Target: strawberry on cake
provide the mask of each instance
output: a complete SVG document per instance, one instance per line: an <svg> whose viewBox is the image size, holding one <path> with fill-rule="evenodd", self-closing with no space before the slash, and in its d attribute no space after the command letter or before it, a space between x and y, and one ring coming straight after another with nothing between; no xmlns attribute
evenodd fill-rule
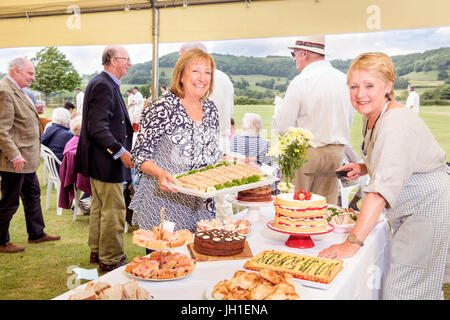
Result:
<svg viewBox="0 0 450 320"><path fill-rule="evenodd" d="M275 215L274 224L277 228L288 231L297 232L318 232L326 229L327 223L327 203L326 198L320 195L310 193L304 190L300 190L294 193L284 193L277 195L274 203L275 209Z"/></svg>

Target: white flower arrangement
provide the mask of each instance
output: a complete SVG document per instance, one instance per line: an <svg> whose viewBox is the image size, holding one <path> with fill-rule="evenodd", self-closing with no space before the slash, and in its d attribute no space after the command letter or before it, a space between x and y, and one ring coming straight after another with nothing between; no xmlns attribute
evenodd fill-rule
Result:
<svg viewBox="0 0 450 320"><path fill-rule="evenodd" d="M278 144L272 146L269 151L268 155L273 157L279 164L281 172L285 182L280 182L279 187L280 191L285 192L293 192L293 184L295 177L295 171L300 168L308 161L306 156L307 150L311 147L316 147L311 140L313 137L312 133L305 129L299 127L295 128L291 126L284 135L278 137Z"/></svg>

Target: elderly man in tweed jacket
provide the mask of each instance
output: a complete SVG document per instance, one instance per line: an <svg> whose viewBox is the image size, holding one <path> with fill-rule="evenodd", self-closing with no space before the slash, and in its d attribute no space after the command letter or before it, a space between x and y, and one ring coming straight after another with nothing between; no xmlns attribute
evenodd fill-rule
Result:
<svg viewBox="0 0 450 320"><path fill-rule="evenodd" d="M44 222L40 200L40 187L36 172L40 163L40 127L39 116L33 103L24 92L23 89L29 86L34 79L34 66L30 61L24 58L16 58L8 64L8 75L0 81L0 167L1 187L0 210L0 253L13 253L26 250L25 248L11 244L9 234L9 225L12 218L19 206L19 198L22 199L26 221L29 243L58 240L61 236L50 236L44 232Z"/></svg>

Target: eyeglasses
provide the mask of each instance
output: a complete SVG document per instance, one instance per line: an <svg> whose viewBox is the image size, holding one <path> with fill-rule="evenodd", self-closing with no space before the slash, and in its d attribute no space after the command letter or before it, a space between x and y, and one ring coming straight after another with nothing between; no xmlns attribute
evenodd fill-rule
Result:
<svg viewBox="0 0 450 320"><path fill-rule="evenodd" d="M118 59L123 59L128 61L126 62L130 62L132 60L130 58L120 57L112 57Z"/></svg>
<svg viewBox="0 0 450 320"><path fill-rule="evenodd" d="M293 50L295 51L291 51L291 55L294 59L295 57L297 52L300 52L302 50Z"/></svg>

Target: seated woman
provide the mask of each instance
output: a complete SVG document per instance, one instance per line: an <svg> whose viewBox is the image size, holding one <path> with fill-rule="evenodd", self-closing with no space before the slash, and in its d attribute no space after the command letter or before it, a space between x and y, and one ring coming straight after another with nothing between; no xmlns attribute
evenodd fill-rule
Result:
<svg viewBox="0 0 450 320"><path fill-rule="evenodd" d="M85 193L80 200L79 206L85 214L90 212L90 199L91 191L89 178L85 177L80 174L75 175L75 158L81 129L82 117L80 116L75 116L70 122L70 129L74 135L65 145L63 153L63 158L60 169L60 176L61 182L59 202L59 207L70 209L74 198L74 191L73 186Z"/></svg>
<svg viewBox="0 0 450 320"><path fill-rule="evenodd" d="M263 121L260 115L253 113L245 113L243 117L241 126L242 130L242 134L232 136L230 144L230 151L232 152L241 154L248 158L255 158L258 164L266 164L272 166L273 162L272 157L267 156L270 146L268 141L260 137L263 126Z"/></svg>
<svg viewBox="0 0 450 320"><path fill-rule="evenodd" d="M63 151L66 144L73 136L73 134L70 130L69 127L71 119L70 113L67 109L63 108L56 108L52 114L52 122L51 126L47 129L45 131L41 137L41 143L49 148L56 156L61 162L63 158Z"/></svg>
<svg viewBox="0 0 450 320"><path fill-rule="evenodd" d="M173 72L171 89L165 94L158 97L150 107L144 109L141 116L140 125L135 144L131 152L134 168L142 173L139 183L129 207L134 211L133 218L133 224L138 223L140 228L151 229L155 226L160 225L160 208L165 207L165 219L175 223L174 230L187 229L196 231L198 220L215 218L215 204L213 198L204 199L179 192L167 182L177 183L172 175L203 167L217 162L223 157L218 147L219 136L219 121L218 110L214 103L208 98L212 91L215 65L213 57L199 49L193 49L184 53L177 62Z"/></svg>

